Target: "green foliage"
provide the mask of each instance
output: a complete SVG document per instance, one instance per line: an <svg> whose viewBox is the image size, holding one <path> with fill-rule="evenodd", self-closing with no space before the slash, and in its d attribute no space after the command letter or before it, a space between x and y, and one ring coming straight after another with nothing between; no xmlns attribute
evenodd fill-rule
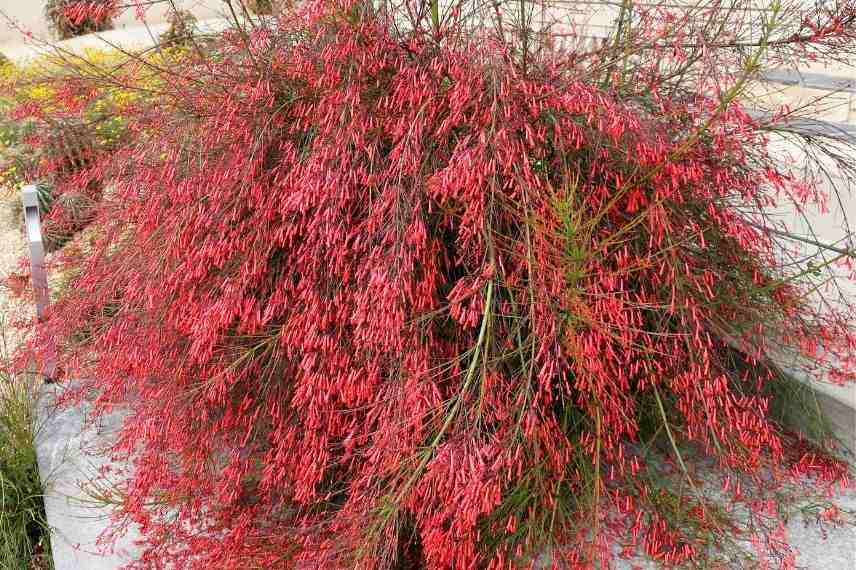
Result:
<svg viewBox="0 0 856 570"><path fill-rule="evenodd" d="M261 15L270 15L273 13L274 3L272 0L247 0L245 3L246 7L253 13Z"/></svg>
<svg viewBox="0 0 856 570"><path fill-rule="evenodd" d="M189 44L191 42L197 20L190 11L183 10L179 10L170 14L168 19L169 27L165 33L161 35L160 39L162 44L170 46L180 46Z"/></svg>
<svg viewBox="0 0 856 570"><path fill-rule="evenodd" d="M32 397L29 390L7 377L2 379L4 384L0 391L0 404L4 408L0 418L0 567L8 570L42 568L51 568L49 531L44 508L42 488L37 467L33 428Z"/></svg>
<svg viewBox="0 0 856 570"><path fill-rule="evenodd" d="M43 500L43 491L38 469L35 444L36 434L36 421L34 415L34 392L31 385L22 378L0 369L0 567L4 570L48 570L54 567L51 559L50 536Z"/></svg>

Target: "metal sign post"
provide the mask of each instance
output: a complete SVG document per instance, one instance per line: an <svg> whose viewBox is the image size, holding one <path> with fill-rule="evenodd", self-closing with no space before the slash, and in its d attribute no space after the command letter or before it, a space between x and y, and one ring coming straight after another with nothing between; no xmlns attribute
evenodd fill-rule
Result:
<svg viewBox="0 0 856 570"><path fill-rule="evenodd" d="M38 196L38 189L36 185L27 185L22 190L22 199L24 211L24 218L30 255L32 281L35 297L37 320L42 321L50 301L47 274L45 263L45 251L42 236ZM55 365L53 357L49 354L44 364L43 374L47 382L52 380Z"/></svg>

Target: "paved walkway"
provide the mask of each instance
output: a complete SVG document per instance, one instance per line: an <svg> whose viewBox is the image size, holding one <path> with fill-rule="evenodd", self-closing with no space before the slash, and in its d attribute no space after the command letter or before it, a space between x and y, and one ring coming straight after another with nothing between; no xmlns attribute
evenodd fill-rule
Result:
<svg viewBox="0 0 856 570"><path fill-rule="evenodd" d="M45 491L45 505L49 523L52 528L52 547L55 570L114 570L131 561L137 551L133 542L139 535L132 532L114 546L111 552L105 554L98 539L109 525L111 508L99 504L84 490L93 481L102 485L106 480L99 473L99 469L110 464L109 456L103 452L122 419L117 415L106 417L96 425L85 425L85 408L56 409L54 401L61 388L55 385L44 385L37 406L37 431L36 442L40 473ZM26 244L19 224L14 215L18 210L10 204L18 196L0 195L0 281L16 269L19 261L26 253ZM13 301L6 286L0 286L0 325L31 309ZM7 346L0 349L11 352L19 340L13 328L4 326Z"/></svg>

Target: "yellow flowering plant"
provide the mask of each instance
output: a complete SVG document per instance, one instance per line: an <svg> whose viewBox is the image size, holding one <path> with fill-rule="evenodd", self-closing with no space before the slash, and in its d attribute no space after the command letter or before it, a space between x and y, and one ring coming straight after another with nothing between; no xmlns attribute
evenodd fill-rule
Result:
<svg viewBox="0 0 856 570"><path fill-rule="evenodd" d="M104 167L115 153L134 140L125 117L150 103L151 95L165 86L158 69L183 56L184 48L174 45L153 50L142 57L114 49L88 49L78 54L66 52L44 56L22 64L0 64L0 194L11 195L28 183L38 183L50 246L60 246L89 222L89 213L100 198L110 176L109 169ZM137 78L132 88L126 78L132 74ZM137 81L142 74L148 79L144 82Z"/></svg>

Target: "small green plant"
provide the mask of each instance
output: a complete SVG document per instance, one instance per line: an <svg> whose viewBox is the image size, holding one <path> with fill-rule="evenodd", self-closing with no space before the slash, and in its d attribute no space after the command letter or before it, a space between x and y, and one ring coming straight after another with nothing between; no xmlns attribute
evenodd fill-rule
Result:
<svg viewBox="0 0 856 570"><path fill-rule="evenodd" d="M168 19L169 27L160 37L162 45L171 46L180 46L189 44L192 39L197 20L190 11L183 10L178 10L170 14Z"/></svg>
<svg viewBox="0 0 856 570"><path fill-rule="evenodd" d="M34 397L32 385L24 379L9 372L5 364L6 338L0 321L0 355L2 367L0 371L0 568L7 570L49 570L54 567L51 557L50 534L45 511L42 486L38 469L35 444L36 434L36 425L34 413Z"/></svg>
<svg viewBox="0 0 856 570"><path fill-rule="evenodd" d="M274 4L273 0L246 0L245 4L248 9L252 12L259 15L271 15L273 12Z"/></svg>

